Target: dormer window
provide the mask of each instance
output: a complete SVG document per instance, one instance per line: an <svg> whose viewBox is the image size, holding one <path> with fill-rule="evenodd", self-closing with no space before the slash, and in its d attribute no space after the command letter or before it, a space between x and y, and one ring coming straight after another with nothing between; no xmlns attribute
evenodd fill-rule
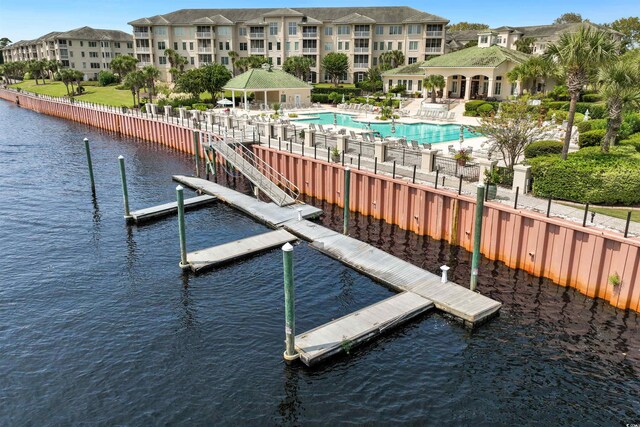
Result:
<svg viewBox="0 0 640 427"><path fill-rule="evenodd" d="M487 44L488 42L488 36L486 35L482 35L484 36L480 36L480 43L483 44Z"/></svg>

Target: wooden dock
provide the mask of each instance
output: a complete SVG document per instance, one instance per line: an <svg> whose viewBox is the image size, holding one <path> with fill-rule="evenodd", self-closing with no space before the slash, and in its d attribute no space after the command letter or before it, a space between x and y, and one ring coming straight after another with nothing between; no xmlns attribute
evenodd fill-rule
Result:
<svg viewBox="0 0 640 427"><path fill-rule="evenodd" d="M136 223L140 223L153 220L177 213L177 201L168 203L139 210L130 212L131 220ZM207 205L216 200L216 197L209 195L203 195L201 196L193 197L184 200L185 211L190 210Z"/></svg>
<svg viewBox="0 0 640 427"><path fill-rule="evenodd" d="M342 352L348 352L352 348L376 337L385 331L408 321L434 307L433 302L416 294L408 292L403 292L372 305L313 329L297 336L295 340L300 359L306 366L311 366Z"/></svg>
<svg viewBox="0 0 640 427"><path fill-rule="evenodd" d="M193 272L197 272L223 264L228 262L283 245L288 242L297 240L297 237L282 229L270 232L235 241L228 243L193 252L187 254L187 262L189 267Z"/></svg>

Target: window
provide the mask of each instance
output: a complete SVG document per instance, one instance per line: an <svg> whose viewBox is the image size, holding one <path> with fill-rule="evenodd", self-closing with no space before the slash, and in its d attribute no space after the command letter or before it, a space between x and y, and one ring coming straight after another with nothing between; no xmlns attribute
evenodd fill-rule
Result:
<svg viewBox="0 0 640 427"><path fill-rule="evenodd" d="M384 26L382 25L376 25L375 30L375 34L378 35L383 35L384 33Z"/></svg>
<svg viewBox="0 0 640 427"><path fill-rule="evenodd" d="M342 50L343 48L343 42L339 41L337 45L337 50Z"/></svg>
<svg viewBox="0 0 640 427"><path fill-rule="evenodd" d="M409 24L407 28L407 32L409 35L420 34L421 32L421 25L419 24Z"/></svg>
<svg viewBox="0 0 640 427"><path fill-rule="evenodd" d="M408 65L413 64L417 62L417 57L409 57L408 60Z"/></svg>
<svg viewBox="0 0 640 427"><path fill-rule="evenodd" d="M114 42L114 47L116 48L120 48L121 46L120 42Z"/></svg>
<svg viewBox="0 0 640 427"><path fill-rule="evenodd" d="M230 36L231 34L231 28L233 27L225 26L218 26L216 29L218 35L221 36Z"/></svg>
<svg viewBox="0 0 640 427"><path fill-rule="evenodd" d="M273 36L278 35L278 23L274 22L270 22L272 23L269 23L269 35Z"/></svg>
<svg viewBox="0 0 640 427"><path fill-rule="evenodd" d="M299 42L295 41L297 42L294 42L294 51L298 51L299 49Z"/></svg>
<svg viewBox="0 0 640 427"><path fill-rule="evenodd" d="M223 47L224 49L224 44L223 42L219 42L219 50L222 50L220 51L224 50Z"/></svg>
<svg viewBox="0 0 640 427"><path fill-rule="evenodd" d="M247 28L245 27L239 27L238 31L238 35L241 36L246 36L247 34Z"/></svg>
<svg viewBox="0 0 640 427"><path fill-rule="evenodd" d="M350 26L348 25L340 25L337 27L338 31L338 35L346 35L350 34Z"/></svg>
<svg viewBox="0 0 640 427"><path fill-rule="evenodd" d="M159 64L162 65L166 65L167 63L167 58L164 56L159 56L158 59Z"/></svg>
<svg viewBox="0 0 640 427"><path fill-rule="evenodd" d="M178 49L178 42L174 42L173 45L174 46L173 49L177 51Z"/></svg>
<svg viewBox="0 0 640 427"><path fill-rule="evenodd" d="M167 34L167 27L162 26L158 26L153 28L153 33L160 36L166 36Z"/></svg>
<svg viewBox="0 0 640 427"><path fill-rule="evenodd" d="M194 50L194 44L193 42L189 42L189 50L192 51Z"/></svg>
<svg viewBox="0 0 640 427"><path fill-rule="evenodd" d="M276 45L276 50L279 51L281 50L281 42L277 42Z"/></svg>
<svg viewBox="0 0 640 427"><path fill-rule="evenodd" d="M495 84L494 91L494 95L501 95L501 87L502 83L500 82L496 82Z"/></svg>
<svg viewBox="0 0 640 427"><path fill-rule="evenodd" d="M174 36L184 36L184 28L180 27L175 27L174 26L173 31Z"/></svg>
<svg viewBox="0 0 640 427"><path fill-rule="evenodd" d="M417 91L422 91L422 80L418 80L417 89Z"/></svg>
<svg viewBox="0 0 640 427"><path fill-rule="evenodd" d="M221 57L221 64L224 65L229 65L229 57Z"/></svg>
<svg viewBox="0 0 640 427"><path fill-rule="evenodd" d="M194 57L191 57L190 60L190 64L193 65L195 64Z"/></svg>
<svg viewBox="0 0 640 427"><path fill-rule="evenodd" d="M452 83L452 93L458 93L458 81L456 80L455 79Z"/></svg>
<svg viewBox="0 0 640 427"><path fill-rule="evenodd" d="M376 50L378 50L378 42L373 42L373 48L374 52Z"/></svg>
<svg viewBox="0 0 640 427"><path fill-rule="evenodd" d="M95 69L99 69L100 67L100 63L90 63L90 68Z"/></svg>
<svg viewBox="0 0 640 427"><path fill-rule="evenodd" d="M349 42L345 42L345 50L349 50Z"/></svg>
<svg viewBox="0 0 640 427"><path fill-rule="evenodd" d="M68 46L71 47L72 46L72 42L70 39L68 42Z"/></svg>
<svg viewBox="0 0 640 427"><path fill-rule="evenodd" d="M285 42L285 49L288 53L291 49L290 42Z"/></svg>
<svg viewBox="0 0 640 427"><path fill-rule="evenodd" d="M80 46L83 47L83 41L80 41ZM82 67L85 68L87 67Z"/></svg>
<svg viewBox="0 0 640 427"><path fill-rule="evenodd" d="M372 66L377 66L378 64L378 59L377 57L373 57L372 60Z"/></svg>
<svg viewBox="0 0 640 427"><path fill-rule="evenodd" d="M86 66L86 62L82 62L82 68L88 68Z"/></svg>
<svg viewBox="0 0 640 427"><path fill-rule="evenodd" d="M296 35L297 33L297 24L294 22L289 22L288 27L288 34L291 35Z"/></svg>
<svg viewBox="0 0 640 427"><path fill-rule="evenodd" d="M279 67L281 64L281 57L277 57L276 59L276 63Z"/></svg>
<svg viewBox="0 0 640 427"><path fill-rule="evenodd" d="M239 43L239 50L242 51L247 51L248 49L248 44L246 42L243 42Z"/></svg>
<svg viewBox="0 0 640 427"><path fill-rule="evenodd" d="M331 42L327 42L325 43L324 44L324 50L326 51L330 51L334 50L332 48L333 44Z"/></svg>
<svg viewBox="0 0 640 427"><path fill-rule="evenodd" d="M71 68L75 68L75 63L71 62L73 63L70 64Z"/></svg>
<svg viewBox="0 0 640 427"><path fill-rule="evenodd" d="M408 85L405 87L407 87L407 91L411 92L412 91L413 81L414 80L408 80Z"/></svg>
<svg viewBox="0 0 640 427"><path fill-rule="evenodd" d="M230 50L230 43L231 42L227 41L225 43L225 50Z"/></svg>
<svg viewBox="0 0 640 427"><path fill-rule="evenodd" d="M480 43L485 44L488 42L488 36L481 36L480 39Z"/></svg>
<svg viewBox="0 0 640 427"><path fill-rule="evenodd" d="M328 26L324 28L324 35L327 36L332 36L333 34L333 27L329 26Z"/></svg>
<svg viewBox="0 0 640 427"><path fill-rule="evenodd" d="M392 35L401 35L402 33L402 26L400 25L393 25L389 26L389 34Z"/></svg>
<svg viewBox="0 0 640 427"><path fill-rule="evenodd" d="M108 58L112 57L111 56L111 53L109 52L103 52L104 56L103 54L103 57ZM73 56L73 52L71 52L71 56Z"/></svg>
<svg viewBox="0 0 640 427"><path fill-rule="evenodd" d="M133 42L127 42L127 47L128 49L132 49L133 47Z"/></svg>
<svg viewBox="0 0 640 427"><path fill-rule="evenodd" d="M81 53L81 57L85 57L85 53L83 50Z"/></svg>
<svg viewBox="0 0 640 427"><path fill-rule="evenodd" d="M110 47L110 43L107 41L103 41L102 43L101 41L101 46L104 47Z"/></svg>
<svg viewBox="0 0 640 427"><path fill-rule="evenodd" d="M268 50L271 51L273 50L273 46L272 42L268 42Z"/></svg>
<svg viewBox="0 0 640 427"><path fill-rule="evenodd" d="M187 46L186 42L182 42L182 50L187 50Z"/></svg>
<svg viewBox="0 0 640 427"><path fill-rule="evenodd" d="M90 41L88 43L89 48L90 47L97 47L97 42L93 41L94 42Z"/></svg>
<svg viewBox="0 0 640 427"><path fill-rule="evenodd" d="M511 86L511 95L513 96L517 95L517 83L515 82L513 82Z"/></svg>
<svg viewBox="0 0 640 427"><path fill-rule="evenodd" d="M398 43L397 51L398 50L402 51L402 48L403 44L400 40Z"/></svg>
<svg viewBox="0 0 640 427"><path fill-rule="evenodd" d="M392 42L390 41L388 42L387 43L387 50L391 51L392 50L393 50L392 46Z"/></svg>
<svg viewBox="0 0 640 427"><path fill-rule="evenodd" d="M158 49L162 51L164 51L166 48L166 43L163 41L159 42L158 43Z"/></svg>
<svg viewBox="0 0 640 427"><path fill-rule="evenodd" d="M97 58L98 56L98 52L89 52L89 57L93 58Z"/></svg>
<svg viewBox="0 0 640 427"><path fill-rule="evenodd" d="M409 51L417 51L418 49L418 41L410 41L409 44Z"/></svg>

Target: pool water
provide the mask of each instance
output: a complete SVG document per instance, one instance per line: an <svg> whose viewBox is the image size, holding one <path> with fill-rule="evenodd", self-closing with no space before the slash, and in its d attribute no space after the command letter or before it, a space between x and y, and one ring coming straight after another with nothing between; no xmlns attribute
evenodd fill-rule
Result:
<svg viewBox="0 0 640 427"><path fill-rule="evenodd" d="M459 140L460 134L460 126L453 124L435 124L421 123L411 124L395 123L395 133L391 129L391 123L370 123L366 121L358 120L354 120L352 115L346 114L335 114L335 121L337 125L362 129L371 129L378 132L384 137L403 137L409 140L416 140L420 143L439 143ZM304 122L325 125L334 125L334 113L317 113L313 118L298 120ZM464 133L464 138L471 138L479 136L465 128ZM370 113L373 120L375 113Z"/></svg>

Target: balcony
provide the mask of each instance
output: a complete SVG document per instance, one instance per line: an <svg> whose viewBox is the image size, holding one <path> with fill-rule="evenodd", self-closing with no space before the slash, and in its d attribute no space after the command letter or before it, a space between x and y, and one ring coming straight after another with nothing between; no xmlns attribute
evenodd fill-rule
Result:
<svg viewBox="0 0 640 427"><path fill-rule="evenodd" d="M135 38L144 39L149 38L149 32L135 32L133 33Z"/></svg>
<svg viewBox="0 0 640 427"><path fill-rule="evenodd" d="M140 67L148 66L153 65L151 62L147 61L140 61L136 64Z"/></svg>
<svg viewBox="0 0 640 427"><path fill-rule="evenodd" d="M256 47L252 47L251 49L250 47L250 53L253 54L265 54L265 48L261 47L263 48Z"/></svg>
<svg viewBox="0 0 640 427"><path fill-rule="evenodd" d="M368 69L369 67L369 66L368 62L364 62L362 63L354 63L354 69Z"/></svg>
<svg viewBox="0 0 640 427"><path fill-rule="evenodd" d="M61 52L59 56L60 56L60 59L68 59L69 57L68 53L63 53Z"/></svg>
<svg viewBox="0 0 640 427"><path fill-rule="evenodd" d="M443 31L426 31L425 33L426 37L430 37L441 38L443 35Z"/></svg>
<svg viewBox="0 0 640 427"><path fill-rule="evenodd" d="M442 47L425 47L425 53L442 53Z"/></svg>
<svg viewBox="0 0 640 427"><path fill-rule="evenodd" d="M149 53L151 52L151 48L149 47L136 46L135 51L138 53Z"/></svg>
<svg viewBox="0 0 640 427"><path fill-rule="evenodd" d="M370 47L355 47L354 50L355 53L369 53L370 51Z"/></svg>
<svg viewBox="0 0 640 427"><path fill-rule="evenodd" d="M354 37L359 38L369 38L371 33L370 31L354 31Z"/></svg>
<svg viewBox="0 0 640 427"><path fill-rule="evenodd" d="M213 53L212 52L212 47L210 46L208 47L198 47L198 53L205 54Z"/></svg>
<svg viewBox="0 0 640 427"><path fill-rule="evenodd" d="M206 31L208 32L196 32L196 38L200 38L209 39L212 37L212 32L210 31Z"/></svg>
<svg viewBox="0 0 640 427"><path fill-rule="evenodd" d="M302 34L303 38L311 39L313 38L317 38L318 36L318 32L303 32Z"/></svg>
<svg viewBox="0 0 640 427"><path fill-rule="evenodd" d="M263 32L251 32L250 31L249 36L251 39L264 39L265 35L265 33Z"/></svg>
<svg viewBox="0 0 640 427"><path fill-rule="evenodd" d="M309 48L303 48L302 51L303 54L317 54L318 52L318 48L316 47L313 47Z"/></svg>

